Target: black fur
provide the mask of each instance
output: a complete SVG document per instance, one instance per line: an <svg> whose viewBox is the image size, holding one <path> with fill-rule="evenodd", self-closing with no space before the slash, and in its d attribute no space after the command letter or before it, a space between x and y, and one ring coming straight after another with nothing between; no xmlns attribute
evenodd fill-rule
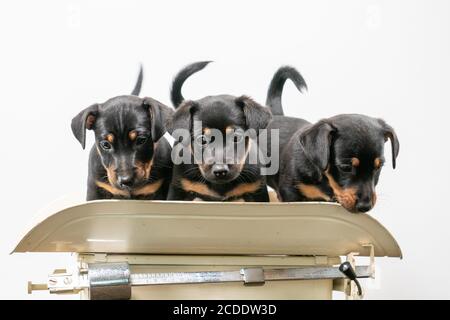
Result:
<svg viewBox="0 0 450 320"><path fill-rule="evenodd" d="M213 61L204 61L200 62L193 63L187 66L180 71L178 73L175 77L172 84L171 91L171 100L174 107L178 108L181 103L185 100L181 92L181 87L182 89L183 84L190 76L206 67L206 66Z"/></svg>
<svg viewBox="0 0 450 320"><path fill-rule="evenodd" d="M229 150L236 148L238 144L250 153L258 151L253 141L248 137L242 136L240 132L250 129L258 130L267 127L272 115L267 109L246 96L237 97L229 95L210 96L194 101L185 101L181 94L181 89L184 82L189 76L205 67L208 62L200 62L187 66L177 74L174 80L172 90L172 101L177 108L169 127L172 134L178 129L187 130L188 135L174 147L187 146L182 152L188 152L189 161L174 165L173 175L168 197L169 200L189 200L200 199L204 201L233 201L238 200L264 202L269 201L265 179L260 173L260 168L258 164L250 164L248 153L242 158L226 159ZM223 147L214 150L214 156L223 157L223 163L214 161L212 139L208 132L215 130L220 133L223 139ZM183 183L196 184L209 192L201 192L186 188ZM230 196L248 185L258 186L251 192L247 192L234 196ZM197 145L200 149L201 156L205 158L203 163L194 163L196 158L194 149ZM195 128L193 121L201 121L203 127ZM224 138L231 132L232 137L229 141ZM216 174L221 171L224 174Z"/></svg>
<svg viewBox="0 0 450 320"><path fill-rule="evenodd" d="M141 64L140 67L138 78L134 88L131 93L131 95L139 96L139 94L141 90L143 79L143 67Z"/></svg>
<svg viewBox="0 0 450 320"><path fill-rule="evenodd" d="M282 94L284 85L287 79L291 79L299 91L307 90L307 86L305 81L299 72L294 68L289 66L285 66L278 69L274 75L270 84L267 94L266 105L270 107L273 115L278 115L283 116L284 114L282 106Z"/></svg>
<svg viewBox="0 0 450 320"><path fill-rule="evenodd" d="M171 176L172 167L170 154L171 148L167 141L162 137L166 129L166 124L173 112L170 108L151 98L138 98L144 73L141 68L138 79L132 95L119 96L112 98L101 104L94 104L79 113L72 121L72 131L84 150L86 135L86 129L95 131L95 143L92 147L89 160L87 200L118 198L133 199L166 199ZM148 191L150 186L158 186L153 193Z"/></svg>
<svg viewBox="0 0 450 320"><path fill-rule="evenodd" d="M376 167L376 161L384 162L384 144L387 139L391 139L392 151L392 164L394 169L399 151L399 141L393 128L386 124L383 120L357 114L344 114L321 120L314 125L302 119L286 117L278 115L274 116L268 128L280 130L280 168L279 173L268 178L268 184L275 188L281 201L308 201L315 200L338 201L348 210L352 212L366 212L374 206L376 200L375 187L378 182L381 169ZM305 87L303 79L295 69L289 68L288 74L283 67L277 72L272 81L267 100L271 109L278 114L282 114L281 100L278 95L283 91L281 87L284 82L276 79L287 78L293 80L298 89ZM300 190L299 186L313 187L322 195L311 198L312 193L306 194Z"/></svg>

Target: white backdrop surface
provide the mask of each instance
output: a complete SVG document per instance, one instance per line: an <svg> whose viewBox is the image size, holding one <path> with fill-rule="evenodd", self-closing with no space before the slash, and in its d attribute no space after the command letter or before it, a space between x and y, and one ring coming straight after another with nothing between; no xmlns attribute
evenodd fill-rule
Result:
<svg viewBox="0 0 450 320"><path fill-rule="evenodd" d="M145 73L142 93L169 104L169 85L174 74L187 63L206 59L216 61L187 82L183 90L186 97L195 98L217 93L248 94L263 104L267 87L273 73L280 65L289 64L298 68L306 80L310 90L301 96L290 82L286 86L283 101L285 113L314 121L340 113L361 113L383 118L396 129L401 145L397 169L393 171L390 161L390 147L386 147L388 163L383 170L378 189L379 197L377 206L371 213L394 234L403 250L404 260L378 259L378 280L368 286L367 299L449 298L450 278L441 276L450 262L448 197L450 176L448 137L450 66L450 2L445 0L423 1L352 0L332 1L176 1L19 1L0 2L0 84L1 188L0 259L3 289L0 297L25 299L48 298L46 293L26 295L26 280L43 280L52 268L65 266L70 257L66 255L32 254L9 255L19 235L40 208L65 194L85 192L88 150L83 151L71 133L70 122L74 115L94 102L102 102L112 96L129 93L133 87L140 62L144 63ZM94 138L88 133L90 144Z"/></svg>

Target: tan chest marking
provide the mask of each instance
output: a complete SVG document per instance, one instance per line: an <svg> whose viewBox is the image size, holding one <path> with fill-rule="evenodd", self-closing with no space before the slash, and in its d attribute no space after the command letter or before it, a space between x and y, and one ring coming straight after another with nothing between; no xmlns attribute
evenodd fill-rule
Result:
<svg viewBox="0 0 450 320"><path fill-rule="evenodd" d="M313 200L317 199L321 199L326 201L330 201L332 199L316 186L299 183L297 187L300 193L307 198Z"/></svg>
<svg viewBox="0 0 450 320"><path fill-rule="evenodd" d="M261 181L257 181L252 183L244 183L239 185L232 190L229 191L223 196L211 189L206 185L202 183L198 182L194 182L187 179L181 179L181 185L182 189L188 192L194 192L201 195L213 198L217 198L225 200L231 198L236 198L244 195L245 194L254 192L260 189L261 185Z"/></svg>
<svg viewBox="0 0 450 320"><path fill-rule="evenodd" d="M163 183L164 179L160 179L155 182L148 184L140 188L133 190L132 189L132 194L135 196L147 195L152 194L159 190L161 187Z"/></svg>
<svg viewBox="0 0 450 320"><path fill-rule="evenodd" d="M152 194L159 190L163 183L163 179L161 179L153 183L149 184L148 184L138 189L132 190L131 193L132 195L137 196ZM129 197L130 195L129 191L119 189L107 183L99 181L96 181L96 185L101 188L114 195L118 196L122 196Z"/></svg>
<svg viewBox="0 0 450 320"><path fill-rule="evenodd" d="M114 195L120 196L124 196L126 197L130 195L127 191L116 188L109 184L104 182L98 181L96 181L96 185L101 188Z"/></svg>
<svg viewBox="0 0 450 320"><path fill-rule="evenodd" d="M215 198L222 198L219 194L212 190L206 185L202 183L198 182L194 182L187 179L182 179L181 181L181 185L182 189L188 192L193 192L202 195Z"/></svg>
<svg viewBox="0 0 450 320"><path fill-rule="evenodd" d="M261 181L255 181L257 182L249 183L243 183L237 186L232 190L228 191L225 195L226 198L229 198L243 196L244 194L251 193L255 192L261 188Z"/></svg>

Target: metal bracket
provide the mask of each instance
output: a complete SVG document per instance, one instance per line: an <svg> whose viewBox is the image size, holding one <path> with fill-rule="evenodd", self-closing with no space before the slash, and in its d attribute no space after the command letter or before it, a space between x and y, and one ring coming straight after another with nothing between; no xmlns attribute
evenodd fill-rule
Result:
<svg viewBox="0 0 450 320"><path fill-rule="evenodd" d="M370 261L370 265L369 263L370 268L370 272L371 276L370 276L373 280L375 277L375 259L374 248L373 244L364 244L363 247L369 247L370 253L369 252Z"/></svg>
<svg viewBox="0 0 450 320"><path fill-rule="evenodd" d="M362 296L358 295L358 291L356 286L354 282L353 282L348 279L344 279L344 291L347 300L358 300L363 299L364 295L364 290ZM370 263L368 267L368 271L369 277L373 279L375 276L375 261L374 248L373 244L364 244L361 246L369 248L369 253ZM357 256L360 254L357 252L352 252L347 255L346 260L351 264L354 269L355 267L355 256Z"/></svg>
<svg viewBox="0 0 450 320"><path fill-rule="evenodd" d="M87 277L86 273L79 273L75 275L65 270L56 270L48 276L48 280L46 286L50 293L77 293L84 289L88 285ZM33 287L33 284L30 285Z"/></svg>
<svg viewBox="0 0 450 320"><path fill-rule="evenodd" d="M264 285L265 283L264 271L263 268L245 268L241 269L240 274L243 275L244 285Z"/></svg>
<svg viewBox="0 0 450 320"><path fill-rule="evenodd" d="M88 264L88 275L90 291L90 300L126 300L131 298L131 288L129 263L125 262L121 262L117 263L98 263Z"/></svg>
<svg viewBox="0 0 450 320"><path fill-rule="evenodd" d="M349 279L345 279L344 286L344 292L346 296L346 300L358 300L363 297L361 297L358 295L356 286L354 282ZM353 266L351 267L355 268L355 256L359 255L359 253L357 252L351 252L347 255L346 260Z"/></svg>

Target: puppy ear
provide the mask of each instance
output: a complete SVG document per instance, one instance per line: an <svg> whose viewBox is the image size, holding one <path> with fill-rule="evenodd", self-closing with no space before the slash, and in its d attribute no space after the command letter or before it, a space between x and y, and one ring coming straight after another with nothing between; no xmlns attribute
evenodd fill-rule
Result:
<svg viewBox="0 0 450 320"><path fill-rule="evenodd" d="M98 113L99 108L99 104L94 104L89 107L85 109L72 119L71 126L73 134L80 143L83 149L85 149L86 129L93 129Z"/></svg>
<svg viewBox="0 0 450 320"><path fill-rule="evenodd" d="M157 141L166 133L168 124L174 112L171 108L168 107L156 100L148 97L143 100L144 107L148 108L151 118L151 130L152 138L155 143Z"/></svg>
<svg viewBox="0 0 450 320"><path fill-rule="evenodd" d="M383 127L385 140L390 139L391 143L392 155L392 165L395 170L396 167L396 159L399 153L399 141L397 136L394 130L391 126L384 122L384 120L379 119L379 121Z"/></svg>
<svg viewBox="0 0 450 320"><path fill-rule="evenodd" d="M320 174L326 170L328 166L330 154L332 133L335 132L335 128L334 128L328 123L324 121L320 121L304 131L300 136L300 143L308 159L320 170Z"/></svg>
<svg viewBox="0 0 450 320"><path fill-rule="evenodd" d="M187 100L182 103L177 109L172 118L169 125L169 131L171 134L174 130L179 129L192 130L192 118L193 114L197 109L197 105L194 101Z"/></svg>
<svg viewBox="0 0 450 320"><path fill-rule="evenodd" d="M254 129L258 134L259 129L263 129L267 127L272 117L272 115L269 109L262 106L249 97L245 96L240 96L235 101L238 106L243 109L245 115L248 128Z"/></svg>

